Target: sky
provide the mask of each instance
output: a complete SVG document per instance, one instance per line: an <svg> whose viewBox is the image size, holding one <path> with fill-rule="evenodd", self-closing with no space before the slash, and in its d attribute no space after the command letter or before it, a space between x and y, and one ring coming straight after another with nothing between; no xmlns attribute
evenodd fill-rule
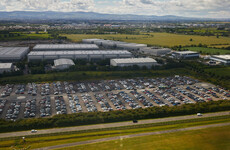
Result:
<svg viewBox="0 0 230 150"><path fill-rule="evenodd" d="M125 14L148 15L156 15L160 16L167 15L173 15L189 17L212 18L230 18L230 0L0 0L0 11L51 11L72 12L81 11L88 12L92 12L114 14Z"/></svg>

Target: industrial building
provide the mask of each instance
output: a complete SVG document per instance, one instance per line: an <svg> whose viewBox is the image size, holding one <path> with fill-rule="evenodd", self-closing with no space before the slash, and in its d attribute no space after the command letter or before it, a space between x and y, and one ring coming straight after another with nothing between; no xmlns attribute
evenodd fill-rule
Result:
<svg viewBox="0 0 230 150"><path fill-rule="evenodd" d="M130 66L136 65L140 67L141 67L145 66L149 68L153 66L157 65L157 61L151 58L126 58L124 59L111 59L110 61L110 65L113 66L117 66L121 67Z"/></svg>
<svg viewBox="0 0 230 150"><path fill-rule="evenodd" d="M72 61L74 60L68 59L56 59L58 60L54 60L54 64L53 69L60 70L68 69L70 67L76 64Z"/></svg>
<svg viewBox="0 0 230 150"><path fill-rule="evenodd" d="M230 65L230 55L213 55L209 58L212 60L220 62L225 64Z"/></svg>
<svg viewBox="0 0 230 150"><path fill-rule="evenodd" d="M171 52L171 49L167 48L163 48L149 47L145 47L147 48L143 48L139 51L141 52L148 55L160 56L168 54Z"/></svg>
<svg viewBox="0 0 230 150"><path fill-rule="evenodd" d="M35 51L70 51L85 50L97 50L100 48L97 45L93 44L40 44L36 45L33 49Z"/></svg>
<svg viewBox="0 0 230 150"><path fill-rule="evenodd" d="M29 51L29 47L0 47L0 62L11 62L18 61L24 58L25 58Z"/></svg>
<svg viewBox="0 0 230 150"><path fill-rule="evenodd" d="M174 58L181 59L198 58L200 57L200 55L198 52L188 51L176 51L172 53L172 55Z"/></svg>
<svg viewBox="0 0 230 150"><path fill-rule="evenodd" d="M104 51L97 50L99 51L33 51L28 54L28 61L33 61L52 60L59 59L63 58L75 60L78 59L82 59L90 61L97 60L109 59L114 58L128 58L132 57L132 53L129 52L124 50L102 50Z"/></svg>
<svg viewBox="0 0 230 150"><path fill-rule="evenodd" d="M85 43L95 44L99 46L102 46L106 48L114 48L128 50L133 51L137 51L143 48L147 47L147 45L145 44L130 43L118 41L109 40L97 39L83 39L82 42Z"/></svg>
<svg viewBox="0 0 230 150"><path fill-rule="evenodd" d="M0 74L4 73L5 72L11 72L13 69L13 64L11 63L0 63Z"/></svg>

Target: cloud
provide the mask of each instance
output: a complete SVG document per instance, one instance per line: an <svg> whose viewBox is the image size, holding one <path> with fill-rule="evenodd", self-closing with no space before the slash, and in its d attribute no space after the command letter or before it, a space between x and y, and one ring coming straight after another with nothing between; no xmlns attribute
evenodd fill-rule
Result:
<svg viewBox="0 0 230 150"><path fill-rule="evenodd" d="M158 16L167 15L175 15L193 17L212 17L225 18L229 18L230 10L230 0L102 0L98 1L90 0L0 0L0 11L19 11L23 10L36 11L62 11L66 12L83 11L92 11L101 13L120 14L129 14L152 15L160 15Z"/></svg>
<svg viewBox="0 0 230 150"><path fill-rule="evenodd" d="M67 1L57 0L1 0L0 5L0 9L1 7L6 11L14 11L21 10L40 11L75 11L90 10L94 8L94 0L71 0Z"/></svg>

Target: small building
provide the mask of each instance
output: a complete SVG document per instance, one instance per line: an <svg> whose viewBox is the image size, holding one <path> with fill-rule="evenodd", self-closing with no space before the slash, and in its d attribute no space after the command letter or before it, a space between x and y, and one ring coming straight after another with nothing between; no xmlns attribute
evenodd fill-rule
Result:
<svg viewBox="0 0 230 150"><path fill-rule="evenodd" d="M24 58L25 58L29 51L29 47L0 47L0 62L12 62L19 61Z"/></svg>
<svg viewBox="0 0 230 150"><path fill-rule="evenodd" d="M151 58L126 58L124 59L111 59L110 61L110 65L113 66L125 67L126 66L132 66L136 65L140 67L141 67L145 66L149 68L153 66L157 65L157 61Z"/></svg>
<svg viewBox="0 0 230 150"><path fill-rule="evenodd" d="M198 58L200 57L200 55L198 52L188 51L176 51L172 53L172 55L174 58L181 59Z"/></svg>
<svg viewBox="0 0 230 150"><path fill-rule="evenodd" d="M74 60L68 59L56 59L58 60L54 60L54 64L53 69L60 70L68 69L70 67L76 64L72 61Z"/></svg>
<svg viewBox="0 0 230 150"><path fill-rule="evenodd" d="M11 63L0 63L0 74L4 73L5 72L9 72L13 71L13 64Z"/></svg>
<svg viewBox="0 0 230 150"><path fill-rule="evenodd" d="M147 47L140 50L140 52L142 52L144 54L158 56L160 56L168 54L171 52L171 49L167 48L163 48L151 47Z"/></svg>
<svg viewBox="0 0 230 150"><path fill-rule="evenodd" d="M213 55L209 58L212 60L220 62L225 64L230 65L230 55Z"/></svg>

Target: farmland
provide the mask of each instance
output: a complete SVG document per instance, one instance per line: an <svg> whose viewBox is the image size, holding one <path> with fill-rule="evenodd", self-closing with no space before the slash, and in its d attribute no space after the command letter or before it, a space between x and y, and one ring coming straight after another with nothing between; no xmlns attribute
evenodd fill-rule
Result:
<svg viewBox="0 0 230 150"><path fill-rule="evenodd" d="M113 40L118 40L128 42L141 43L151 45L170 47L181 45L181 46L192 45L204 44L209 46L216 47L213 45L217 45L219 46L223 45L230 44L230 38L226 37L221 37L217 38L214 36L209 36L187 35L176 34L164 33L142 33L141 35L137 35L117 34L64 34L61 36L65 36L69 39L75 42L81 42L82 39L89 38L97 38ZM189 40L193 39L192 40L192 41Z"/></svg>
<svg viewBox="0 0 230 150"><path fill-rule="evenodd" d="M91 144L80 146L70 148L66 148L64 149L72 150L76 149L81 150L94 150L100 147L100 150L113 149L119 150L122 149L130 149L134 150L145 149L161 149L168 150L173 148L178 150L185 149L195 150L208 149L216 150L223 149L230 149L230 143L229 145L230 135L230 126L225 126L227 127L220 127L212 128L197 130L181 132L164 134L162 135L154 135L135 138L119 140L99 143Z"/></svg>
<svg viewBox="0 0 230 150"><path fill-rule="evenodd" d="M51 35L46 33L41 32L37 33L33 33L19 32L12 32L11 34L11 32L7 34L0 34L0 41L15 40L39 40L52 39Z"/></svg>
<svg viewBox="0 0 230 150"><path fill-rule="evenodd" d="M223 55L226 54L230 54L230 50L220 49L215 48L211 48L197 47L185 47L184 49L192 51L195 51L203 54L207 54L218 55L216 54L220 55L219 54Z"/></svg>

